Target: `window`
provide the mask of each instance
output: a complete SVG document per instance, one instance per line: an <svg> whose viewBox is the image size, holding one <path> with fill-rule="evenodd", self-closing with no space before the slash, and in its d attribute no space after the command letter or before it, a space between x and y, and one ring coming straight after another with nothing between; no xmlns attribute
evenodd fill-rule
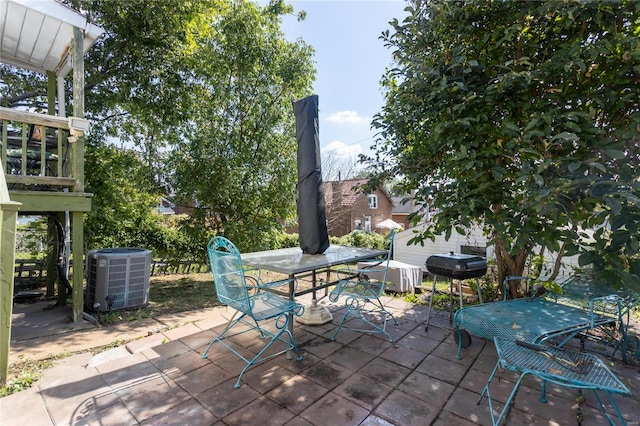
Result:
<svg viewBox="0 0 640 426"><path fill-rule="evenodd" d="M368 196L368 200L369 208L374 209L376 209L378 206L378 202L377 195L373 194L371 194Z"/></svg>
<svg viewBox="0 0 640 426"><path fill-rule="evenodd" d="M371 232L371 227L372 217L370 216L365 216L364 220L365 218L364 230L368 232Z"/></svg>
<svg viewBox="0 0 640 426"><path fill-rule="evenodd" d="M461 254L474 255L484 257L488 256L487 255L486 251L486 247L478 246L466 245L462 245L461 244L460 249Z"/></svg>
<svg viewBox="0 0 640 426"><path fill-rule="evenodd" d="M362 229L362 225L361 220L358 219L354 221L354 229L356 230L360 230Z"/></svg>

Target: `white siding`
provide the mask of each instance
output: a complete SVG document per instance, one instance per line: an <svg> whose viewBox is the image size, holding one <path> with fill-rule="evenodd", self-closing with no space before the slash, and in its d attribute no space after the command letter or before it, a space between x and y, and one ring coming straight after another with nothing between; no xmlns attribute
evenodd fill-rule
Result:
<svg viewBox="0 0 640 426"><path fill-rule="evenodd" d="M430 255L453 252L456 253L461 253L461 246L466 245L486 247L487 239L482 233L481 228L475 228L471 229L467 236L461 235L453 230L449 240L447 242L443 235L436 236L435 241L428 239L423 242L424 246L417 244L408 244L409 240L413 238L416 230L422 229L423 225L413 228L407 230L397 233L395 237L393 255L394 260L421 267L426 272L426 260ZM562 266L556 281L560 282L569 277L573 272L573 268L578 266L578 256L565 257L562 259ZM547 258L541 276L542 279L550 275L557 254L548 252L546 254ZM495 259L493 247L487 247L487 260L491 260Z"/></svg>
<svg viewBox="0 0 640 426"><path fill-rule="evenodd" d="M413 244L409 245L408 242L416 235L414 231L422 229L420 225L419 227L409 229L396 234L394 244L394 260L422 267L426 271L425 263L427 258L432 255L451 252L460 253L462 245L469 245L482 247L486 247L486 237L482 235L482 230L478 228L473 228L467 236L458 234L454 230L448 242L443 235L436 236L433 242L429 239L424 241L424 246L417 244ZM493 259L493 251L490 246L487 250L487 256Z"/></svg>

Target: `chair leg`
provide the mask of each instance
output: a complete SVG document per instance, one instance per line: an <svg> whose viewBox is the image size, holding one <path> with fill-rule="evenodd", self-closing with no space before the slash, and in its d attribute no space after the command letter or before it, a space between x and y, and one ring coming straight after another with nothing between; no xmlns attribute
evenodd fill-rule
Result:
<svg viewBox="0 0 640 426"><path fill-rule="evenodd" d="M491 374L485 386L477 403L479 406L485 394L487 395L487 399L489 407L490 414L493 426L499 425L507 412L519 386L526 375L527 374L521 374L516 383L501 412L496 420L493 410L493 405L491 397L490 392L489 386L495 375L500 365L500 361L498 361Z"/></svg>
<svg viewBox="0 0 640 426"><path fill-rule="evenodd" d="M385 309L378 298L378 305L370 299L365 301L351 297L346 300L345 305L347 309L332 338L335 341L338 334L343 327L344 323L348 316L351 315L365 322L370 325L373 329L357 329L344 327L346 329L359 332L378 334L383 334L388 337L394 347L398 347L394 339L386 330L386 325L390 316L393 320L395 325L399 325L397 321L391 313ZM369 313L381 313L383 317L383 322L382 326L374 323L365 317L364 312ZM366 303L372 303L375 307L375 309L367 310L365 309Z"/></svg>
<svg viewBox="0 0 640 426"><path fill-rule="evenodd" d="M387 315L393 319L394 325L398 326L398 323L396 319L391 312L387 311L384 307L380 299L376 299L378 302L377 308L384 314L382 315ZM372 302L370 303L373 303L375 307L376 305L376 304Z"/></svg>
<svg viewBox="0 0 640 426"><path fill-rule="evenodd" d="M225 337L224 338L225 334L239 322L242 320L245 314L240 315L235 321L234 318L238 312L237 310L227 324L225 328L216 338L211 341L202 355L202 359L206 359L209 351L212 345L217 341L219 341L228 347L228 345L224 344L223 341L226 337L227 338L232 336Z"/></svg>
<svg viewBox="0 0 640 426"><path fill-rule="evenodd" d="M350 311L348 307L347 310L343 316L332 338L333 341L335 341L337 336L339 332L342 328L343 324L348 316Z"/></svg>
<svg viewBox="0 0 640 426"><path fill-rule="evenodd" d="M296 358L299 362L303 358L300 353L291 333L288 328L289 316L285 314L286 320L281 324L276 319L276 326L279 330L275 335L265 330L258 326L260 333L264 336L268 335L271 336L270 342L266 344L262 350L250 360L248 360L238 354L247 364L240 373L236 382L233 387L238 389L241 385L241 380L244 374L252 365L256 365L290 350L294 351L296 355ZM263 358L260 357L278 340L284 343L288 346L287 349L278 352ZM289 341L288 342L281 338L284 332L287 336Z"/></svg>
<svg viewBox="0 0 640 426"><path fill-rule="evenodd" d="M244 318L247 314L243 314L234 320L232 318L220 335L215 338L207 347L202 356L203 359L207 358L208 353L210 349L215 342L219 342L237 356L243 360L246 364L240 373L236 382L233 388L240 388L243 374L252 366L258 364L280 355L288 351L293 351L296 355L296 360L302 360L302 356L299 351L292 334L288 327L290 319L288 314L283 314L275 319L275 326L278 331L273 333L261 327L255 319L248 321ZM262 339L270 338L270 340L252 359L248 359L224 341L230 338L251 331L257 329ZM263 355L276 341L280 341L285 344L286 348L276 353L263 357ZM249 328L233 334L226 335L240 321ZM286 333L286 338L282 335Z"/></svg>
<svg viewBox="0 0 640 426"><path fill-rule="evenodd" d="M546 385L547 381L543 379L542 381L541 390L540 402L544 403L548 403L548 399L546 397Z"/></svg>

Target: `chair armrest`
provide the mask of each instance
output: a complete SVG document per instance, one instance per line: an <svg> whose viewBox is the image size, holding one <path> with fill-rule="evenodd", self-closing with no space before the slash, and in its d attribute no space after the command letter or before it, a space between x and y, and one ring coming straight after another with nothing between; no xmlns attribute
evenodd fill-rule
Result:
<svg viewBox="0 0 640 426"><path fill-rule="evenodd" d="M616 294L612 294L604 296L591 298L589 301L589 309L591 318L592 328L594 325L597 310L598 311L603 314L613 314L619 317L624 300L625 299ZM596 306L597 302L601 304L601 309ZM606 309L607 305L611 306L611 310Z"/></svg>
<svg viewBox="0 0 640 426"><path fill-rule="evenodd" d="M373 273L384 273L388 268L385 267L376 269L370 268L358 268L336 269L335 271L339 280L344 280L355 279L362 275L367 275Z"/></svg>
<svg viewBox="0 0 640 426"><path fill-rule="evenodd" d="M245 275L245 280L247 284L246 287L250 290L258 289L260 285L259 281L256 277L249 275Z"/></svg>
<svg viewBox="0 0 640 426"><path fill-rule="evenodd" d="M254 267L244 267L243 265L245 276L248 273L252 274L249 276L253 276L257 277L258 281L259 279L260 281L261 269Z"/></svg>
<svg viewBox="0 0 640 426"><path fill-rule="evenodd" d="M503 281L503 300L507 300L508 292L508 283L509 281L518 280L529 280L530 282L529 284L531 293L530 297L533 297L535 294L535 288L533 284L534 280L532 277L526 276L507 276Z"/></svg>

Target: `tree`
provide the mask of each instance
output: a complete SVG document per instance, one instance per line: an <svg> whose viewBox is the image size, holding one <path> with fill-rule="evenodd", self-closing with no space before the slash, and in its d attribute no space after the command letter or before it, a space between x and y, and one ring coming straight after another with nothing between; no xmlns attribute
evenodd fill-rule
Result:
<svg viewBox="0 0 640 426"><path fill-rule="evenodd" d="M207 231L222 234L237 242L241 250L271 248L276 242L276 233L282 230L282 224L295 215L296 150L294 115L291 102L311 94L311 84L315 74L311 59L313 50L301 41L287 42L279 28L282 14L292 12L291 8L279 0L263 8L249 2L233 1L228 9L210 20L206 35L196 38L193 54L188 58L191 73L187 89L197 107L192 110L188 121L181 125L178 132L182 136L172 145L169 158L170 180L177 203L193 207L191 215L200 232Z"/></svg>
<svg viewBox="0 0 640 426"><path fill-rule="evenodd" d="M418 243L438 232L450 236L452 228L462 233L474 223L482 223L495 249L499 280L508 275L522 275L528 257L536 247L563 255L581 253L580 264L592 266L599 277L636 285L640 271L638 230L640 222L639 144L640 124L639 97L640 79L639 2L629 1L607 2L472 1L410 1L404 22L393 20L394 33L385 32L381 37L393 53L397 66L388 70L381 81L386 91L386 103L373 122L379 133L374 157L362 159L375 169L376 180L402 175L406 194L416 190L416 202L425 206L432 204L437 210L433 223L413 241ZM595 229L593 237L586 233Z"/></svg>
<svg viewBox="0 0 640 426"><path fill-rule="evenodd" d="M179 137L178 125L190 119L193 110L198 108L197 100L189 90L189 83L193 74L190 67L190 56L194 54L195 38L199 35L206 35L208 30L207 22L229 6L226 0L196 0L188 2L135 0L124 2L117 2L106 0L69 0L73 7L85 11L89 20L105 29L105 33L87 54L86 77L86 113L92 120L94 132L98 131L106 137L114 138L123 145L141 152L159 192L165 189L162 174L163 153L169 145Z"/></svg>
<svg viewBox="0 0 640 426"><path fill-rule="evenodd" d="M339 152L334 150L329 150L322 153L321 160L322 174L322 178L324 182L353 179L357 174L357 163L356 159L341 156Z"/></svg>
<svg viewBox="0 0 640 426"><path fill-rule="evenodd" d="M188 120L194 105L192 96L187 88L190 74L188 57L193 53L194 34L207 32L205 22L225 7L226 2L213 0L198 0L187 2L133 0L127 2L72 0L68 4L77 9L84 11L91 22L105 29L105 33L88 53L86 59L86 112L92 123L92 130L87 139L86 170L86 190L94 194L91 211L87 216L85 226L88 248L140 246L152 249L155 256L162 257L179 252L183 258L198 259L202 257L202 248L196 254L182 246L185 238L163 224L162 218L153 211L166 191L163 166L165 148L179 136L176 130L180 123ZM111 146L110 141L117 141L121 149ZM202 247L202 240L191 246Z"/></svg>
<svg viewBox="0 0 640 426"><path fill-rule="evenodd" d="M86 168L92 170L92 178L88 181L87 190L95 195L92 201L92 212L86 219L86 245L91 249L106 247L145 247L152 248L156 245L146 237L158 221L153 209L159 205L160 197L153 195L153 183L149 178L145 164L134 151L103 145L99 143L89 148L86 160Z"/></svg>
<svg viewBox="0 0 640 426"><path fill-rule="evenodd" d="M166 0L117 2L105 0L64 0L67 4L86 14L90 22L105 29L105 33L87 54L85 62L85 110L93 125L88 139L86 177L87 190L94 191L94 208L85 225L93 245L125 245L132 240L122 233L136 230L127 226L118 227L114 220L122 220L126 223L149 223L147 208L161 194L175 193L175 202L188 206L197 205L192 223L183 223L182 228L199 241L212 232L221 233L238 240L243 249L264 247L274 243L273 235L280 229L282 222L293 215L295 203L295 129L291 101L310 94L314 73L311 48L301 41L287 42L279 28L282 15L292 13L293 9L281 0L273 0L263 7L241 0L199 0L180 2ZM3 67L0 89L4 103L37 109L45 105L46 79L42 76ZM114 141L138 153L124 153L106 146ZM119 188L104 180L106 176L113 176ZM122 200L145 201L130 207ZM67 84L67 97L72 92Z"/></svg>

